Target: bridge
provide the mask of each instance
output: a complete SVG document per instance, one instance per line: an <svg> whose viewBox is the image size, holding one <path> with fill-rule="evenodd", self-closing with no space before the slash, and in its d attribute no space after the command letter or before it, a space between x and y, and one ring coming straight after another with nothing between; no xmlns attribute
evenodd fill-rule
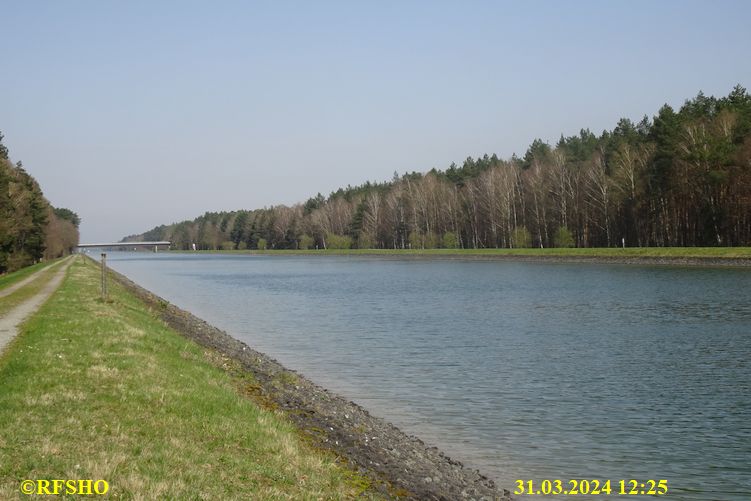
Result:
<svg viewBox="0 0 751 501"><path fill-rule="evenodd" d="M128 242L106 243L86 243L77 245L78 248L120 248L149 247L153 247L156 252L159 246L165 246L169 247L172 243L169 241L143 241L141 242Z"/></svg>

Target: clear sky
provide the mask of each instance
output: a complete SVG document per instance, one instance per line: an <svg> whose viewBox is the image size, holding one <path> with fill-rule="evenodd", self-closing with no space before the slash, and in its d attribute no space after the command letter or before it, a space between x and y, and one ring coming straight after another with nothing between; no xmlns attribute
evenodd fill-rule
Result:
<svg viewBox="0 0 751 501"><path fill-rule="evenodd" d="M751 1L451 1L232 2L102 1L1 1L3 50L0 68L0 127L14 160L21 160L54 205L71 208L82 217L82 241L119 240L122 236L214 211L294 203L348 184L391 179L393 172L424 171L487 153L522 154L536 136L552 142L587 127L596 132L612 128L621 116L637 120L667 103L677 107L701 90L707 94L726 95L736 83L751 88Z"/></svg>

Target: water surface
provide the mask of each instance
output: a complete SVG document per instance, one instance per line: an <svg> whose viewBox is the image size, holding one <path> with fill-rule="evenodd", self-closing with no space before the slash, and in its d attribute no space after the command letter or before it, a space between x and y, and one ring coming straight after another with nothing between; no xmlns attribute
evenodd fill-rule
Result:
<svg viewBox="0 0 751 501"><path fill-rule="evenodd" d="M264 256L110 253L109 265L147 288L203 318L327 388L332 389L492 477L512 492L517 479L668 479L671 499L751 499L751 270L730 268L396 259L336 256Z"/></svg>

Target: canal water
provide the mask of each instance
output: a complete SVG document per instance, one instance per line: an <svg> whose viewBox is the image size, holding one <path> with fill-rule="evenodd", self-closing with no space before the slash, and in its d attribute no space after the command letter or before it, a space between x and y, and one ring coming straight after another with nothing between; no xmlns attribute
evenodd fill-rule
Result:
<svg viewBox="0 0 751 501"><path fill-rule="evenodd" d="M344 257L159 254L121 252L108 254L111 267L179 306L190 311L323 386L337 392L497 480L500 485L513 491L518 480L562 479L611 479L614 492L620 479L668 480L669 499L751 500L751 269L727 268Z"/></svg>

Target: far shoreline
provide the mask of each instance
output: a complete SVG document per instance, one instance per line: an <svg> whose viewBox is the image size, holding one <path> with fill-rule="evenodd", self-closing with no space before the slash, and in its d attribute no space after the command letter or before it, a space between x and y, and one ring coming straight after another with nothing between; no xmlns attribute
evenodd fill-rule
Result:
<svg viewBox="0 0 751 501"><path fill-rule="evenodd" d="M656 265L725 267L751 267L751 247L670 247L630 248L579 248L513 249L426 249L422 250L398 249L367 249L251 250L179 250L159 251L182 254L209 254L263 256L325 256L374 257L380 258L491 261L507 261L562 263Z"/></svg>

